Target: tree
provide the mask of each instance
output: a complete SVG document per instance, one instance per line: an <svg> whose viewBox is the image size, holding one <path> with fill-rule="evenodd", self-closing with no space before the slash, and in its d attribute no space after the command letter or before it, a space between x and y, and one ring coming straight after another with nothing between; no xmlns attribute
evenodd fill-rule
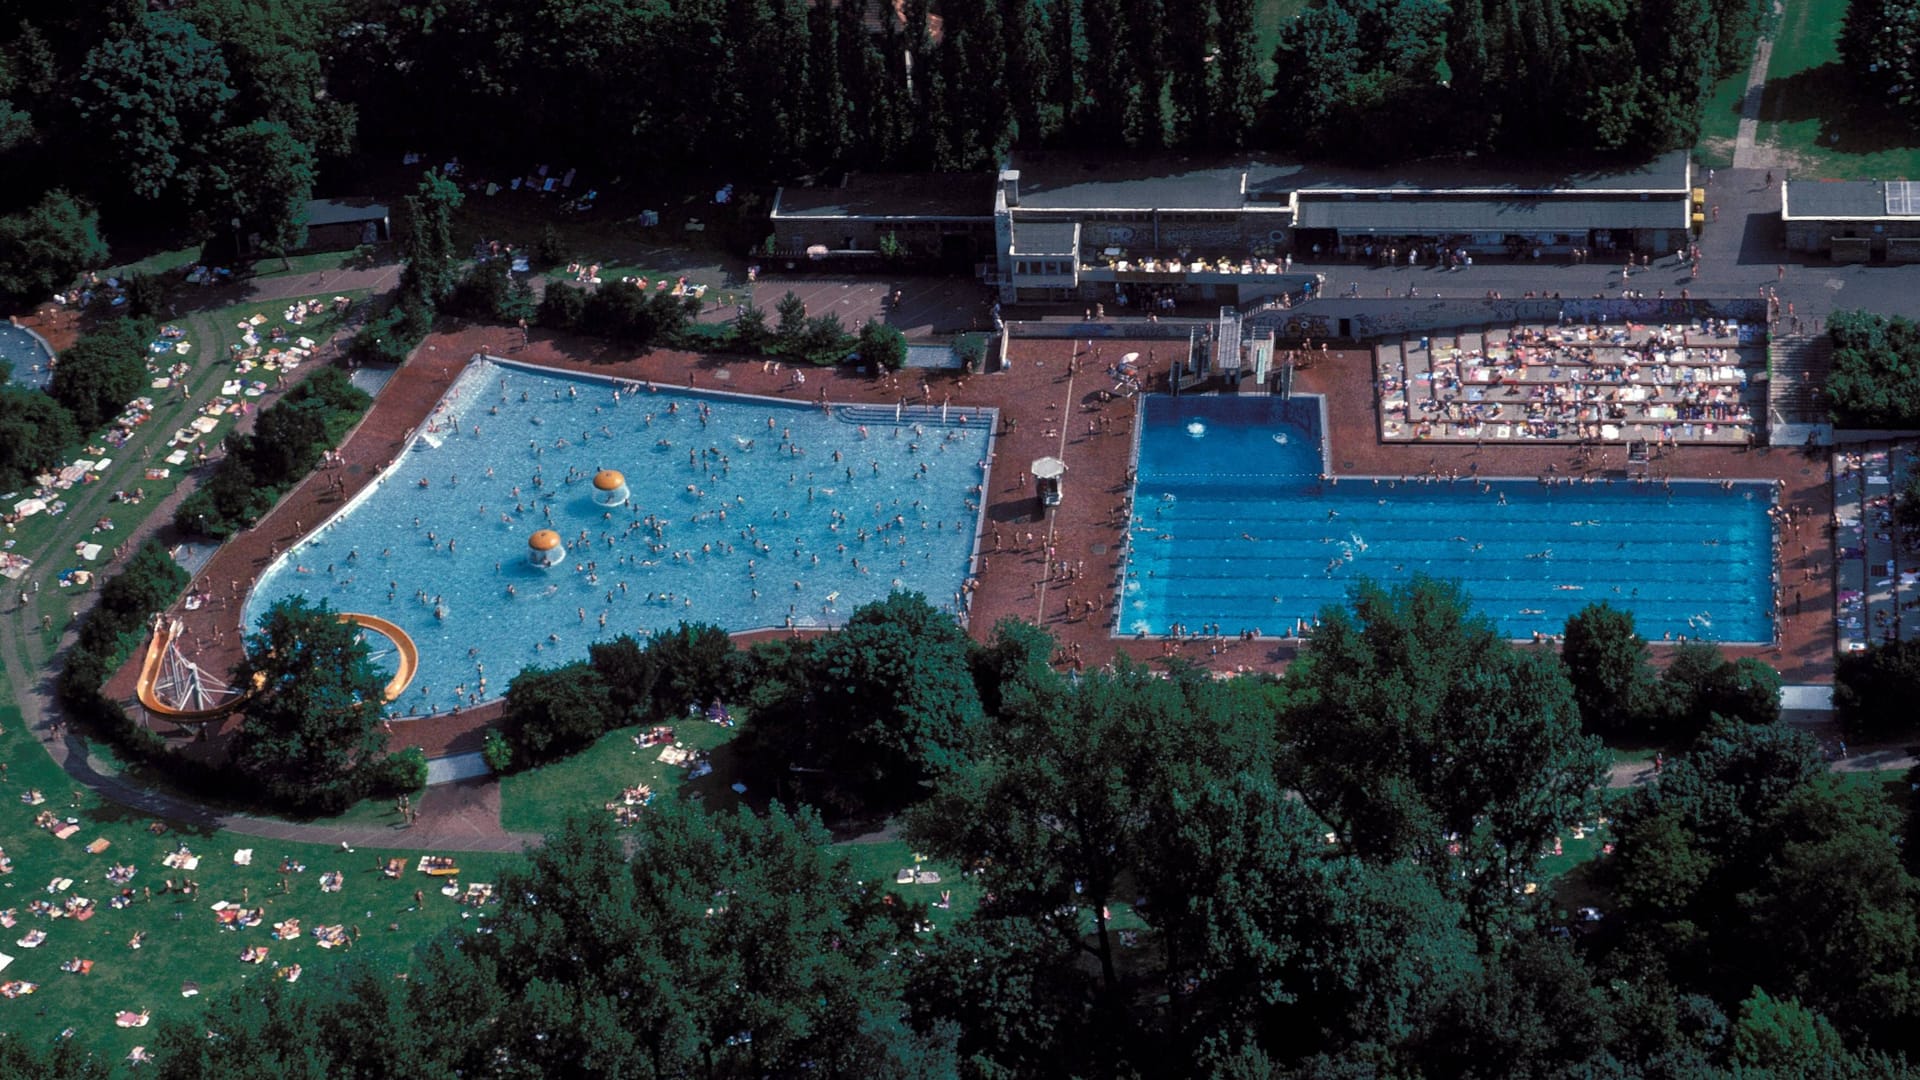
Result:
<svg viewBox="0 0 1920 1080"><path fill-rule="evenodd" d="M905 943L905 925L872 889L855 882L812 813L788 814L776 805L767 815L712 816L668 807L649 812L631 832L617 835L604 815L572 820L531 854L527 869L507 873L490 934L466 939L464 950L510 994L514 1006L490 1013L491 1025L467 1025L528 1074L609 1076L758 1075L812 1071L847 1076L889 1056L879 1019L902 1014L893 951Z"/></svg>
<svg viewBox="0 0 1920 1080"><path fill-rule="evenodd" d="M1238 150L1246 145L1255 127L1264 90L1255 53L1254 0L1214 0L1218 21L1215 36L1215 78L1212 85L1213 98L1208 110L1207 138L1216 148Z"/></svg>
<svg viewBox="0 0 1920 1080"><path fill-rule="evenodd" d="M1537 853L1562 825L1582 818L1606 767L1599 740L1580 734L1573 692L1554 656L1508 645L1484 616L1471 615L1459 585L1418 578L1389 590L1367 580L1354 588L1349 608L1326 608L1287 681L1302 697L1287 717L1300 760L1299 789L1307 802L1360 858L1378 863L1415 857L1452 883L1464 879L1484 908L1511 902L1512 889L1532 869Z"/></svg>
<svg viewBox="0 0 1920 1080"><path fill-rule="evenodd" d="M1916 48L1920 46L1920 7L1909 0L1850 0L1838 38L1839 55L1849 82L1861 88L1860 100L1896 115L1909 124L1920 123L1920 66L1916 66Z"/></svg>
<svg viewBox="0 0 1920 1080"><path fill-rule="evenodd" d="M523 769L582 750L620 721L622 715L615 709L606 684L590 664L577 662L554 668L527 667L509 683L502 720L502 733L513 749L513 759Z"/></svg>
<svg viewBox="0 0 1920 1080"><path fill-rule="evenodd" d="M796 358L802 355L807 324L806 304L789 289L776 305L777 322L775 332L775 347L779 353Z"/></svg>
<svg viewBox="0 0 1920 1080"><path fill-rule="evenodd" d="M257 235L261 248L282 258L283 268L290 268L286 255L305 243L308 204L312 196L315 172L311 148L293 135L285 124L257 120L249 125L225 129L215 137L204 184L202 219L209 235L221 234L236 219L244 232Z"/></svg>
<svg viewBox="0 0 1920 1080"><path fill-rule="evenodd" d="M0 218L0 304L15 306L39 302L67 286L82 269L106 263L108 248L100 233L98 212L60 189L48 192L33 206Z"/></svg>
<svg viewBox="0 0 1920 1080"><path fill-rule="evenodd" d="M402 284L403 294L423 302L430 309L444 298L454 285L456 256L452 236L452 214L462 203L464 197L457 185L437 172L431 171L425 174L414 195L406 197L401 247L406 269Z"/></svg>
<svg viewBox="0 0 1920 1080"><path fill-rule="evenodd" d="M16 489L36 475L51 469L65 460L67 452L79 443L80 433L67 409L48 395L38 390L4 385L0 390L0 488Z"/></svg>
<svg viewBox="0 0 1920 1080"><path fill-rule="evenodd" d="M274 800L309 809L335 812L360 795L363 772L376 761L386 742L381 727L386 679L371 663L367 644L356 627L341 621L325 600L315 606L294 595L276 602L260 618L257 631L246 636L246 654L232 673L235 686L254 688L244 707L244 722L232 745L232 763Z"/></svg>
<svg viewBox="0 0 1920 1080"><path fill-rule="evenodd" d="M1838 1034L1824 1016L1805 1008L1793 999L1776 999L1757 986L1750 997L1741 1004L1739 1017L1734 1030L1734 1059L1741 1065L1751 1069L1773 1070L1780 1075L1809 1075L1824 1065L1829 1065L1844 1054L1844 1047Z"/></svg>
<svg viewBox="0 0 1920 1080"><path fill-rule="evenodd" d="M665 717L683 715L717 701L728 702L739 689L740 658L729 634L719 627L705 623L687 623L683 621L672 630L654 634L648 641L646 658L658 675L653 685L654 715Z"/></svg>
<svg viewBox="0 0 1920 1080"><path fill-rule="evenodd" d="M1858 737L1888 736L1909 731L1914 727L1913 703L1920 698L1920 641L1903 640L1869 645L1866 651L1842 654L1836 662L1834 703L1840 722L1848 733Z"/></svg>
<svg viewBox="0 0 1920 1080"><path fill-rule="evenodd" d="M631 635L623 634L610 641L589 644L589 661L593 670L605 686L612 711L610 726L644 719L650 712L654 703L654 689L659 675L658 658L652 655Z"/></svg>
<svg viewBox="0 0 1920 1080"><path fill-rule="evenodd" d="M858 349L862 361L875 365L877 369L897 370L904 366L907 358L907 343L903 333L891 325L874 320L868 320L862 325L858 337Z"/></svg>
<svg viewBox="0 0 1920 1080"><path fill-rule="evenodd" d="M138 394L147 381L144 359L151 329L141 321L127 318L109 318L61 354L47 392L70 412L82 432L91 432L122 411Z"/></svg>
<svg viewBox="0 0 1920 1080"><path fill-rule="evenodd" d="M229 70L217 47L188 23L172 15L154 13L119 28L124 35L100 42L87 56L80 69L74 102L81 120L105 140L102 183L115 192L120 185L142 200L191 196L199 184L198 170L206 159L209 140L220 127L235 93L228 82Z"/></svg>
<svg viewBox="0 0 1920 1080"><path fill-rule="evenodd" d="M1756 724L1770 724L1779 718L1780 676L1762 661L1749 658L1728 662L1716 645L1691 641L1676 648L1667 668L1660 676L1660 693L1664 698L1662 722L1672 734L1685 738L1706 729L1716 717Z"/></svg>
<svg viewBox="0 0 1920 1080"><path fill-rule="evenodd" d="M1835 312L1828 320L1828 332L1833 344L1833 368L1825 387L1836 425L1863 428L1901 428L1920 423L1920 326L1901 316L1884 316L1865 311Z"/></svg>
<svg viewBox="0 0 1920 1080"><path fill-rule="evenodd" d="M1585 730L1596 733L1623 734L1642 725L1650 704L1651 673L1647 643L1635 631L1633 614L1604 603L1588 605L1567 619L1561 654Z"/></svg>
<svg viewBox="0 0 1920 1080"><path fill-rule="evenodd" d="M983 735L984 716L969 670L969 641L952 616L934 609L920 593L893 592L887 599L858 608L840 631L825 640L820 648L812 736L820 761L852 781L873 791L884 803L902 801L916 793L921 782L963 766L970 759Z"/></svg>

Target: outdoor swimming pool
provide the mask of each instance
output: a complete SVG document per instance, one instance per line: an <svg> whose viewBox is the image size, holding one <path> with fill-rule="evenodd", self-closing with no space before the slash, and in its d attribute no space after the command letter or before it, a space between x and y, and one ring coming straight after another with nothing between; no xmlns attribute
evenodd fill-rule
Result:
<svg viewBox="0 0 1920 1080"><path fill-rule="evenodd" d="M617 386L606 379L553 373L482 359L463 370L407 453L323 529L280 558L257 582L243 613L250 628L273 601L293 593L389 619L412 635L420 651L419 672L395 712L422 714L500 696L522 667L584 660L589 643L699 620L729 629L830 626L896 588L923 592L934 605L952 608L974 551L993 413L985 410L907 410L897 423L893 406L838 406L831 412L769 399ZM542 528L557 531L567 550L557 565L543 569L529 562L529 537ZM602 468L623 472L632 502L613 508L596 503L594 477Z"/></svg>
<svg viewBox="0 0 1920 1080"><path fill-rule="evenodd" d="M11 364L11 375L8 381L15 385L44 390L51 381L50 363L52 353L41 339L26 329L7 323L0 323L0 359Z"/></svg>
<svg viewBox="0 0 1920 1080"><path fill-rule="evenodd" d="M1669 635L1726 642L1771 641L1771 490L1763 483L1741 483L1728 490L1716 483L1543 485L1531 480L1417 483L1349 478L1323 485L1320 399L1204 397L1144 399L1133 526L1119 634L1165 634L1174 622L1196 630L1214 622L1228 635L1257 628L1265 635L1290 635L1297 621L1344 600L1349 586L1363 575L1387 583L1420 574L1462 580L1473 602L1509 638L1561 632L1567 617L1590 602L1606 601L1634 613L1639 633L1654 641Z"/></svg>

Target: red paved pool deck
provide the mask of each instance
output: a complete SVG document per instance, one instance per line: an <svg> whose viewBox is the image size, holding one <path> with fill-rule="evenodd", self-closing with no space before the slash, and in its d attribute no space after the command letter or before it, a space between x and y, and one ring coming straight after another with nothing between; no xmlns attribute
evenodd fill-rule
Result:
<svg viewBox="0 0 1920 1080"><path fill-rule="evenodd" d="M251 580L280 552L325 521L397 456L461 367L476 353L669 385L761 394L790 400L895 403L998 407L1003 418L991 472L971 626L978 637L1006 616L1038 621L1061 641L1061 660L1098 666L1122 652L1145 660L1173 653L1220 671L1282 669L1295 653L1291 644L1274 640L1171 643L1111 636L1129 494L1127 479L1136 416L1134 399L1107 396L1106 365L1128 351L1149 357L1149 386L1162 383L1174 342L1102 340L1096 356L1083 340L1027 339L1012 343L1010 370L990 375L908 371L890 378L809 369L804 386L763 361L659 351L637 354L599 341L535 333L526 345L516 328L471 327L434 334L398 372L341 450L344 465L322 471L299 486L258 527L224 545L193 584L218 599L195 613L176 607L192 656L207 670L226 671L239 657L238 608ZM1669 452L1655 463L1656 476L1774 480L1783 483L1782 503L1813 508L1782 534L1788 593L1780 647L1727 650L1768 660L1791 682L1831 680L1832 596L1827 574L1801 581L1810 560L1829 567L1827 528L1831 496L1825 453L1692 447ZM1298 391L1326 394L1335 473L1369 475L1466 474L1475 464L1484 476L1581 475L1575 447L1380 444L1368 352L1329 352L1298 374ZM453 715L394 722L393 747L421 745L432 755L477 750L484 725L499 716L497 703ZM1063 504L1043 516L1026 470L1043 455L1066 461ZM109 682L108 693L130 700L138 658ZM229 717L204 745L212 753L240 721ZM1624 451L1615 447L1604 467L1624 478Z"/></svg>

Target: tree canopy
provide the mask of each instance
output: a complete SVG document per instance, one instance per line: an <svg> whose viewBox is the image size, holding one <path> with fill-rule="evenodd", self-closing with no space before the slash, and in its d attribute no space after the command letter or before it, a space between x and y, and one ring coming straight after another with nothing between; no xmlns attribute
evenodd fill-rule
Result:
<svg viewBox="0 0 1920 1080"><path fill-rule="evenodd" d="M357 628L341 621L325 601L314 605L298 595L277 601L259 620L258 629L246 636L246 654L232 673L235 687L256 687L243 708L244 721L232 744L232 762L243 774L286 803L336 811L362 794L368 773L386 744L381 724L387 678L370 662L368 647Z"/></svg>
<svg viewBox="0 0 1920 1080"><path fill-rule="evenodd" d="M1485 904L1501 903L1532 866L1537 851L1561 826L1584 816L1594 787L1605 774L1599 740L1581 734L1575 696L1557 660L1549 653L1517 649L1499 637L1488 618L1471 613L1459 585L1421 578L1389 588L1365 581L1354 588L1351 606L1324 609L1287 681L1302 697L1289 714L1289 729L1298 750L1300 791L1307 802L1362 859L1386 862L1413 857L1451 881L1465 880Z"/></svg>

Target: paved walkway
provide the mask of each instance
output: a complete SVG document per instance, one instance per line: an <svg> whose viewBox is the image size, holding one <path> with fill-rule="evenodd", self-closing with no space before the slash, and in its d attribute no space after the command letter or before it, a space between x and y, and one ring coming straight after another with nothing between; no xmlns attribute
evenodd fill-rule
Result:
<svg viewBox="0 0 1920 1080"><path fill-rule="evenodd" d="M1738 126L1732 165L1738 169L1770 168L1776 164L1776 155L1770 147L1763 149L1756 146L1757 132L1773 42L1770 28L1757 39L1742 106L1742 114ZM1781 4L1776 0L1772 7L1776 22L1782 12Z"/></svg>

